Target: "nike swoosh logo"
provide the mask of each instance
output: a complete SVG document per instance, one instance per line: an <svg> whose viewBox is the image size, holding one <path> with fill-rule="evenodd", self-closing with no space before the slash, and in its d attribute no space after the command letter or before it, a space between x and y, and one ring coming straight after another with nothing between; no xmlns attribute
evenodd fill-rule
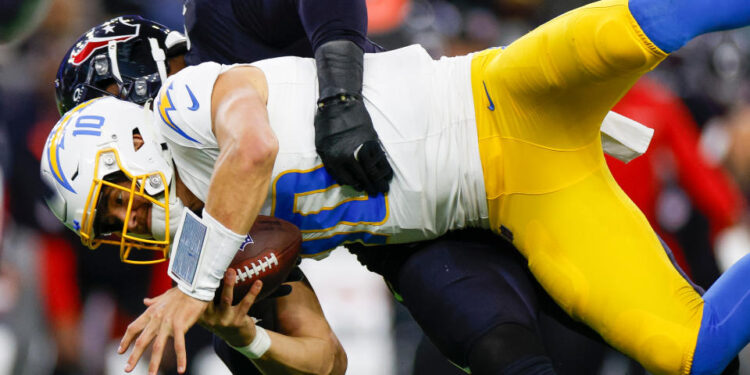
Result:
<svg viewBox="0 0 750 375"><path fill-rule="evenodd" d="M189 109L187 110L193 111L197 111L200 107L200 105L192 92L189 87L190 86L185 85L187 91L192 102L192 106L187 108Z"/></svg>
<svg viewBox="0 0 750 375"><path fill-rule="evenodd" d="M485 82L483 80L483 84L486 95L489 101L489 105L487 107L490 111L494 111L495 110L495 106L488 92Z"/></svg>

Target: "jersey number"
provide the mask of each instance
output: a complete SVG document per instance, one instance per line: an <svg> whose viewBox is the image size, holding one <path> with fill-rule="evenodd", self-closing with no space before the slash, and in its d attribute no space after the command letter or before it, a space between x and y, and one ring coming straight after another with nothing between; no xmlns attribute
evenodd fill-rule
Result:
<svg viewBox="0 0 750 375"><path fill-rule="evenodd" d="M387 236L360 229L362 224L376 226L384 223L388 219L387 198L381 194L374 196L363 195L351 196L341 199L341 194L335 190L339 186L321 165L311 170L302 171L296 170L288 171L279 175L273 185L274 199L272 215L297 225L303 233L328 232L324 237L303 239L303 253L310 255L326 251L344 243L359 242L366 244L385 244ZM341 226L360 226L360 228L348 230L336 227Z"/></svg>

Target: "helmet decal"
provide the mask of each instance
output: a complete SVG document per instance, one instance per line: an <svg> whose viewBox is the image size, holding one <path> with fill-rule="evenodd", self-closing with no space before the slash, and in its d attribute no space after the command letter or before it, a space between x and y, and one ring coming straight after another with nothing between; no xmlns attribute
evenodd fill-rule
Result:
<svg viewBox="0 0 750 375"><path fill-rule="evenodd" d="M99 96L114 96L138 104L144 104L147 100L155 98L169 70L165 59L185 53L184 37L160 24L134 15L127 15L112 19L94 27L79 37L61 61L55 80L55 98L61 115L82 102Z"/></svg>
<svg viewBox="0 0 750 375"><path fill-rule="evenodd" d="M109 41L114 41L121 42L126 41L138 36L140 25L138 24L132 25L126 22L121 16L102 25L101 30L92 30L89 34L87 38L78 42L73 49L70 56L69 62L75 65L79 65L88 59L95 51L108 45ZM112 32L114 35L108 36L106 35Z"/></svg>
<svg viewBox="0 0 750 375"><path fill-rule="evenodd" d="M75 194L77 193L72 187L63 172L59 158L59 149L65 149L64 143L65 139L65 130L70 121L72 116L86 107L95 100L93 100L81 104L66 114L65 116L52 131L46 143L47 153L48 156L47 161L55 179L61 186Z"/></svg>
<svg viewBox="0 0 750 375"><path fill-rule="evenodd" d="M57 126L57 127L51 134L47 142L46 146L48 150L48 159L49 167L52 172L55 179L61 186L75 194L76 192L70 185L61 167L58 149L64 149L64 143L65 137L64 130L69 122L71 113Z"/></svg>
<svg viewBox="0 0 750 375"><path fill-rule="evenodd" d="M100 136L101 134L101 128L105 121L104 117L95 115L89 116L82 116L84 115L78 117L75 127L76 129L72 133L74 137L79 135Z"/></svg>
<svg viewBox="0 0 750 375"><path fill-rule="evenodd" d="M173 130L180 135L187 139L200 144L201 143L187 134L174 123L170 116L170 112L176 110L172 100L170 93L173 88L173 83L170 83L166 90L162 90L162 92L159 99L158 108L160 116L163 122L169 126Z"/></svg>

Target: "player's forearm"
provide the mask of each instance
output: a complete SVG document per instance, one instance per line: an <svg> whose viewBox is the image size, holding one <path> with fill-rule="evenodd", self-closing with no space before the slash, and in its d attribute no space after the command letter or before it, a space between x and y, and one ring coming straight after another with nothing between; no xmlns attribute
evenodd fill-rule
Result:
<svg viewBox="0 0 750 375"><path fill-rule="evenodd" d="M247 158L242 156L242 152L234 155L228 154L233 152L229 151L227 155L220 156L217 162L217 167L210 184L205 210L230 230L236 233L247 233L256 217L267 194L273 162L271 157L247 160ZM268 155L273 155L269 151Z"/></svg>
<svg viewBox="0 0 750 375"><path fill-rule="evenodd" d="M259 211L267 194L273 166L278 148L278 143L269 126L264 104L251 93L239 93L222 103L215 117L215 125L221 150L210 182L205 209L215 218L234 233L247 233Z"/></svg>
<svg viewBox="0 0 750 375"><path fill-rule="evenodd" d="M346 356L343 349L335 338L301 337L292 337L269 331L272 343L270 348L262 358L254 360L255 365L264 373L269 374L297 375L302 374L331 375L344 375L346 368Z"/></svg>
<svg viewBox="0 0 750 375"><path fill-rule="evenodd" d="M314 51L324 43L335 40L349 40L364 50L369 46L366 38L367 30L367 12L365 0L296 0L300 19ZM278 0L265 0L269 2Z"/></svg>

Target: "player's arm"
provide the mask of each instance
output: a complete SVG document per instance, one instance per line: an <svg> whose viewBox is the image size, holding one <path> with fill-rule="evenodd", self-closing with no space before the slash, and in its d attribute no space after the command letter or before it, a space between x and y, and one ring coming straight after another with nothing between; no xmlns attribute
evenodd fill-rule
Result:
<svg viewBox="0 0 750 375"><path fill-rule="evenodd" d="M345 352L327 322L312 287L305 281L293 282L292 292L288 295L277 299L277 322L280 333L261 329L247 313L260 289L260 283L254 284L249 293L236 306L231 306L233 286L235 278L234 270L230 269L226 275L221 301L218 306L211 305L201 318L201 324L228 343L233 348L246 356L261 372L269 374L344 374L347 365Z"/></svg>
<svg viewBox="0 0 750 375"><path fill-rule="evenodd" d="M216 81L211 100L212 129L218 143L220 151L209 186L204 212L208 213L225 227L235 233L248 233L267 195L272 170L278 149L278 141L269 123L266 105L265 81L258 69L253 67L236 67L220 75Z"/></svg>
<svg viewBox="0 0 750 375"><path fill-rule="evenodd" d="M318 110L314 119L316 148L327 170L338 183L350 185L373 194L387 192L393 173L367 111L362 97L364 52L375 52L380 48L367 40L367 14L365 0L297 0L297 10L303 27L312 46L316 62L319 87Z"/></svg>
<svg viewBox="0 0 750 375"><path fill-rule="evenodd" d="M319 302L311 285L305 280L294 282L291 294L277 300L277 318L280 329L284 334L270 332L272 344L268 352L268 358L263 357L255 364L265 373L295 374L299 373L310 374L345 374L347 365L347 359L343 348L326 320ZM294 364L285 371L278 363Z"/></svg>
<svg viewBox="0 0 750 375"><path fill-rule="evenodd" d="M212 130L217 141L220 151L209 186L206 202L201 220L205 229L205 252L201 256L201 266L195 271L195 284L186 286L182 284L153 299L147 310L128 326L118 351L123 354L134 341L134 349L127 361L126 372L131 372L147 347L152 345L152 352L149 368L149 374L156 374L168 338L173 335L179 373L184 373L186 366L185 333L197 320L206 309L224 273L249 230L266 196L278 145L276 138L269 124L265 104L264 79L256 68L238 67L221 74L215 81L211 99ZM179 257L180 248L173 250L172 257Z"/></svg>

